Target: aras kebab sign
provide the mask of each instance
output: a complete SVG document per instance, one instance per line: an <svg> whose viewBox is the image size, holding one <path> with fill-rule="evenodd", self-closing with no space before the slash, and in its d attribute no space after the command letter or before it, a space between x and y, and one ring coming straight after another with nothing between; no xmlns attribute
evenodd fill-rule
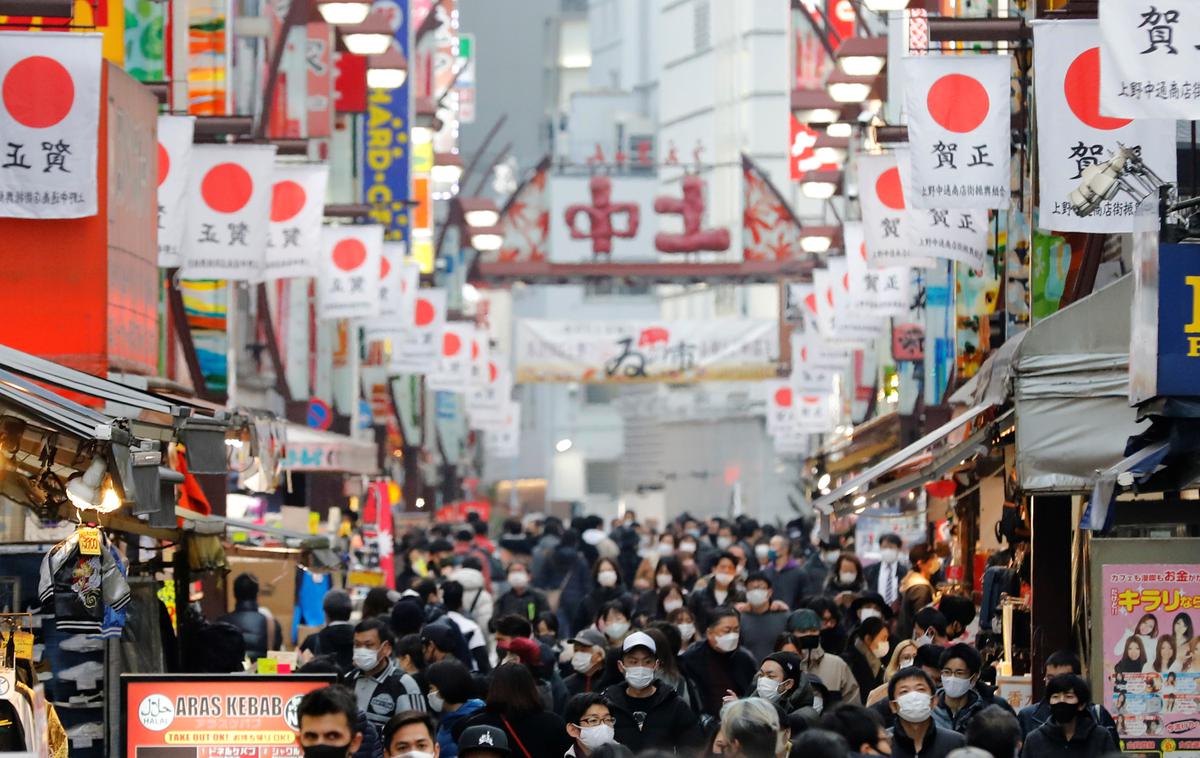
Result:
<svg viewBox="0 0 1200 758"><path fill-rule="evenodd" d="M297 740L299 727L298 706L303 696L311 691L335 682L333 675L220 676L202 675L126 675L121 677L121 713L125 714L121 755L138 758L220 758L233 755L260 758L292 758L303 754Z"/></svg>

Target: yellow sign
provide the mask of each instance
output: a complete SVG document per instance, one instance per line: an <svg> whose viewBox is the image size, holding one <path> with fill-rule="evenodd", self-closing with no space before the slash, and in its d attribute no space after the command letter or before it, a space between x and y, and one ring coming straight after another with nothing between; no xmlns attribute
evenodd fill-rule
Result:
<svg viewBox="0 0 1200 758"><path fill-rule="evenodd" d="M271 658L261 657L256 660L257 674L278 674L278 661Z"/></svg>
<svg viewBox="0 0 1200 758"><path fill-rule="evenodd" d="M1192 298L1192 321L1184 327L1186 335L1200 334L1200 276L1187 276L1184 281L1191 290ZM1200 337L1188 336L1188 357L1200 357Z"/></svg>
<svg viewBox="0 0 1200 758"><path fill-rule="evenodd" d="M316 512L310 512L308 515L308 526L310 534L318 534L321 521L320 513Z"/></svg>
<svg viewBox="0 0 1200 758"><path fill-rule="evenodd" d="M78 540L81 555L90 556L101 556L101 544L99 530L94 527L83 527L78 530Z"/></svg>
<svg viewBox="0 0 1200 758"><path fill-rule="evenodd" d="M369 588L384 586L384 575L382 571L372 570L359 570L349 572L347 583L350 586L371 587Z"/></svg>
<svg viewBox="0 0 1200 758"><path fill-rule="evenodd" d="M31 632L25 631L17 631L15 634L15 657L19 659L32 660L33 656L34 636ZM6 655L9 642L7 635L0 634L0 652Z"/></svg>

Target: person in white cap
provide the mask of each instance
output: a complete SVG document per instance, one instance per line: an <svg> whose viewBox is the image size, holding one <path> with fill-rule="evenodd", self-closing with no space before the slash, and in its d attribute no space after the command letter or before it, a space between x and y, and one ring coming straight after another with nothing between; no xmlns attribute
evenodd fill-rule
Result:
<svg viewBox="0 0 1200 758"><path fill-rule="evenodd" d="M626 681L622 684L611 685L604 693L615 721L615 740L636 753L649 749L685 752L702 744L703 736L697 715L679 696L673 688L659 685L656 678L659 664L655 641L648 634L638 631L624 638L618 668Z"/></svg>

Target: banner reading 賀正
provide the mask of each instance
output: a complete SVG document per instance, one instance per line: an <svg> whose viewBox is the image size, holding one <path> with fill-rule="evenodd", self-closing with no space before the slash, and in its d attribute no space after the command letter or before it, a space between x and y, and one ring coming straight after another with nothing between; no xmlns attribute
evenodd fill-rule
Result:
<svg viewBox="0 0 1200 758"><path fill-rule="evenodd" d="M1102 566L1100 609L1101 632L1104 688L1103 704L1114 717L1124 752L1159 751L1171 740L1173 751L1200 751L1200 637L1195 636L1196 623L1200 623L1200 564L1111 564Z"/></svg>
<svg viewBox="0 0 1200 758"><path fill-rule="evenodd" d="M371 219L383 226L386 241L409 241L409 216L406 201L410 199L410 143L409 139L410 89L407 80L402 86L392 89L371 89L368 93L367 118L363 121L364 169L362 173L364 199L372 206ZM385 14L394 31L396 47L410 60L409 0L376 0L372 10Z"/></svg>
<svg viewBox="0 0 1200 758"><path fill-rule="evenodd" d="M1200 78L1195 75L1200 62L1200 35L1195 33L1200 15L1194 3L1157 3L1144 0L1104 0L1099 9L1100 43L1100 114L1113 117L1193 120L1200 117Z"/></svg>
<svg viewBox="0 0 1200 758"><path fill-rule="evenodd" d="M777 375L778 349L777 323L773 320L734 319L711 321L636 322L628 321L566 321L522 319L517 322L516 375L517 383L550 382L620 383L665 381L682 382L772 379Z"/></svg>

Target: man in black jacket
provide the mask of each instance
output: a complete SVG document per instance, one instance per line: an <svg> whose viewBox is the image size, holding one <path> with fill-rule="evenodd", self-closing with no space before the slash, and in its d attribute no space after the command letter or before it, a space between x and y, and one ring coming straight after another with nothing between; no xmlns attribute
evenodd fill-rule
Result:
<svg viewBox="0 0 1200 758"><path fill-rule="evenodd" d="M740 615L735 609L720 605L710 613L705 637L687 649L680 658L680 666L684 674L698 686L702 712L704 716L718 717L723 704L724 697L730 693L739 698L747 693L759 667L751 653L740 646Z"/></svg>
<svg viewBox="0 0 1200 758"><path fill-rule="evenodd" d="M368 720L381 730L393 715L408 710L425 711L427 706L420 687L414 678L399 667L392 657L394 640L390 627L382 619L372 618L361 622L354 628L353 671L349 676L349 683L355 694L358 708L365 713Z"/></svg>
<svg viewBox="0 0 1200 758"><path fill-rule="evenodd" d="M1042 758L1048 756L1061 756L1087 758L1109 754L1117 751L1116 745L1108 732L1094 721L1088 707L1091 700L1090 686L1080 677L1072 674L1056 676L1046 687L1047 698L1051 712L1051 721L1035 730L1026 738L1021 754L1023 758Z"/></svg>
<svg viewBox="0 0 1200 758"><path fill-rule="evenodd" d="M965 739L958 733L938 727L934 722L932 712L934 701L934 688L932 678L920 668L913 666L898 671L889 682L889 695L890 707L897 717L895 724L891 731L892 736L891 757L896 758L946 758L951 751L965 745Z"/></svg>
<svg viewBox="0 0 1200 758"><path fill-rule="evenodd" d="M349 594L345 590L335 589L327 593L322 602L326 624L321 630L308 636L300 646L301 651L308 654L309 658L322 655L334 655L337 664L347 673L353 665L352 656L354 641L353 627L349 621L352 610L352 602Z"/></svg>
<svg viewBox="0 0 1200 758"><path fill-rule="evenodd" d="M243 572L235 578L233 585L235 604L233 612L222 617L218 621L229 623L238 628L242 633L245 643L247 657L253 662L266 655L268 650L279 650L282 646L282 629L271 613L258 605L259 581L252 575Z"/></svg>
<svg viewBox="0 0 1200 758"><path fill-rule="evenodd" d="M1051 712L1048 693L1041 701L1022 708L1017 715L1023 737L1027 737L1035 730L1051 721ZM1053 653L1046 659L1045 670L1045 680L1047 684L1054 678L1066 674L1081 675L1081 661L1075 653L1069 650L1061 650ZM1093 703L1088 708L1093 720L1109 732L1116 744L1119 739L1115 723L1111 716L1103 706Z"/></svg>
<svg viewBox="0 0 1200 758"><path fill-rule="evenodd" d="M635 753L650 749L658 749L672 752L678 748L681 754L699 746L704 741L697 716L678 695L672 687L659 685L655 678L659 664L654 639L642 632L635 632L624 640L619 668L626 682L611 686L604 693L610 702L610 708L615 721L615 740Z"/></svg>

